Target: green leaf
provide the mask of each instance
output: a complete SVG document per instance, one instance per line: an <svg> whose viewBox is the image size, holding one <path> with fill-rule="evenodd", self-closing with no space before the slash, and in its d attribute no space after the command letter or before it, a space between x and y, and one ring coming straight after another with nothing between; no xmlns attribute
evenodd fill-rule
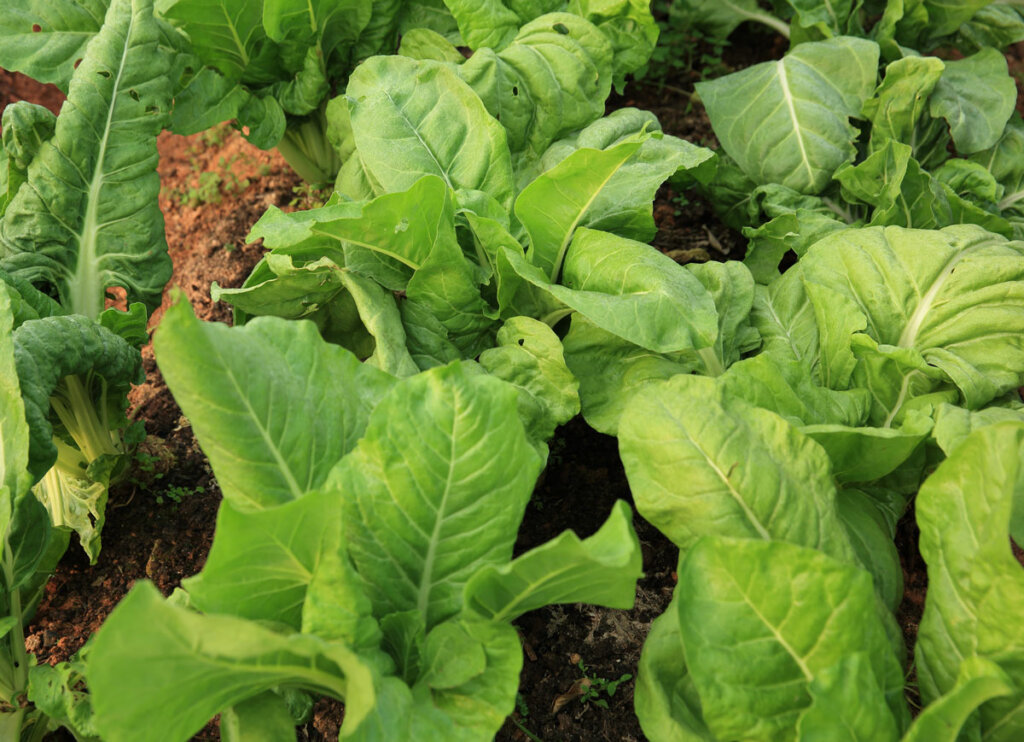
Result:
<svg viewBox="0 0 1024 742"><path fill-rule="evenodd" d="M361 363L350 352L322 341L313 323L284 321L273 317L259 318L240 328L198 322L182 298L165 313L153 345L163 373L211 462L226 500L239 510L257 510L291 501L323 485L331 468L363 434L371 410L393 382L390 376Z"/></svg>
<svg viewBox="0 0 1024 742"><path fill-rule="evenodd" d="M847 657L841 658L837 664L820 672L808 686L811 703L800 715L796 729L800 742L896 742L899 734L895 719L886 705L884 696L865 652L856 652Z"/></svg>
<svg viewBox="0 0 1024 742"><path fill-rule="evenodd" d="M876 591L884 604L895 613L902 601L904 592L903 574L900 558L894 542L895 530L887 520L882 506L872 497L856 489L849 488L840 490L837 500L839 517L846 527L851 543L860 561L873 577Z"/></svg>
<svg viewBox="0 0 1024 742"><path fill-rule="evenodd" d="M477 51L457 68L457 73L476 93L488 111L507 132L508 147L517 171L535 163L552 142L585 126L603 115L605 101L611 89L613 52L608 40L600 30L579 15L567 13L552 13L533 20L520 28L516 22L515 35L508 45L486 45L478 49L470 38L466 41Z"/></svg>
<svg viewBox="0 0 1024 742"><path fill-rule="evenodd" d="M683 643L678 620L678 590L663 614L654 620L644 643L638 667L634 695L635 711L646 737L667 742L715 742L716 738L711 734L703 720L699 697L686 667Z"/></svg>
<svg viewBox="0 0 1024 742"><path fill-rule="evenodd" d="M435 689L451 689L468 682L485 671L487 664L487 658L484 646L468 634L462 622L448 621L435 627L426 637L423 650L421 681Z"/></svg>
<svg viewBox="0 0 1024 742"><path fill-rule="evenodd" d="M929 590L915 653L922 696L927 703L955 690L962 663L974 657L991 660L1011 674L1018 672L1024 659L1024 630L1019 622L1004 619L1024 610L1024 575L1009 545L1011 524L1019 496L1024 458L1024 425L1018 422L1006 422L973 431L922 485L915 506L920 533L920 550L928 566ZM981 737L1010 740L1024 732L1024 692L1017 686L1010 695L986 702L980 709Z"/></svg>
<svg viewBox="0 0 1024 742"><path fill-rule="evenodd" d="M100 30L109 4L109 0L10 0L0 18L0 66L7 70L18 71L42 83L53 83L66 92L77 60L84 58L87 44Z"/></svg>
<svg viewBox="0 0 1024 742"><path fill-rule="evenodd" d="M126 341L109 330L80 315L66 315L26 321L14 333L14 351L18 377L22 380L25 414L31 433L29 469L37 482L58 459L58 443L54 436L54 426L51 415L51 397L59 400L61 409L67 410L61 421L66 430L70 421L82 424L81 445L88 465L111 450L110 429L101 424L109 418L116 419L110 412L115 408L123 417L124 399L130 385L143 382L140 353ZM65 380L75 376L74 388ZM86 471L75 471L78 476L87 476ZM95 422L97 428L91 429L90 422ZM79 430L68 430L73 436Z"/></svg>
<svg viewBox="0 0 1024 742"><path fill-rule="evenodd" d="M829 461L823 449L775 414L726 396L714 380L694 376L677 376L664 383L648 385L633 396L619 424L620 453L639 512L686 553L704 535L780 540L820 549L843 562L856 563L856 557L835 509L836 493Z"/></svg>
<svg viewBox="0 0 1024 742"><path fill-rule="evenodd" d="M879 50L873 42L847 37L841 37L824 42L800 44L781 60L756 65L739 72L696 85L723 148L756 183L780 183L803 193L817 193L824 189L839 166L853 159L855 131L847 118L859 116L862 105L874 90Z"/></svg>
<svg viewBox="0 0 1024 742"><path fill-rule="evenodd" d="M7 272L35 283L50 283L67 309L95 320L103 310L108 287L124 287L128 302L142 301L151 310L160 304L163 288L172 273L164 236L163 218L157 202L160 183L156 170L156 135L162 130L171 98L170 51L160 46L160 30L152 16L152 0L113 0L103 30L93 39L71 82L67 102L57 120L54 138L41 148L28 173L28 187L21 188L10 203L0 224L0 261Z"/></svg>
<svg viewBox="0 0 1024 742"><path fill-rule="evenodd" d="M588 424L596 430L609 435L616 435L623 410L635 391L650 383L667 379L678 374L690 373L697 369L700 361L696 354L684 352L663 354L648 350L621 338L597 326L578 312L572 315L570 330L562 341L567 365L579 383L579 395L582 413Z"/></svg>
<svg viewBox="0 0 1024 742"><path fill-rule="evenodd" d="M835 478L841 483L874 481L890 473L907 460L932 430L932 420L922 415L907 418L901 428L848 427L844 425L822 424L804 426L800 429L824 448L831 459Z"/></svg>
<svg viewBox="0 0 1024 742"><path fill-rule="evenodd" d="M218 712L280 685L297 686L346 701L345 730L356 729L375 703L371 670L342 644L325 642L307 634L279 634L250 621L227 616L201 615L167 603L149 582L139 582L120 603L94 638L86 675L95 711L95 722L102 738L111 742L138 741L185 742Z"/></svg>
<svg viewBox="0 0 1024 742"><path fill-rule="evenodd" d="M452 737L460 742L492 738L513 710L523 662L521 644L515 628L506 624L464 620L462 626L474 642L484 647L487 662L486 669L464 683L450 689L436 689L431 692L433 704L451 719L458 733Z"/></svg>
<svg viewBox="0 0 1024 742"><path fill-rule="evenodd" d="M174 23L189 36L193 52L208 66L216 69L230 80L266 81L265 57L273 53L273 45L269 40L262 24L262 4L255 4L240 0L172 0L162 11L163 16Z"/></svg>
<svg viewBox="0 0 1024 742"><path fill-rule="evenodd" d="M497 334L497 347L486 350L478 356L480 364L492 374L521 389L520 408L530 436L537 441L546 441L551 438L556 427L567 422L579 412L580 406L577 381L566 365L561 342L552 330L543 323L528 317L515 317L508 320Z"/></svg>
<svg viewBox="0 0 1024 742"><path fill-rule="evenodd" d="M471 375L460 364L454 364L402 380L378 406L359 445L333 470L329 486L344 493L344 529L352 559L365 580L377 616L415 609L426 618L428 630L460 610L462 603L462 588L475 571L488 564L502 564L510 559L515 533L539 471L540 461L527 439L517 414L517 393L513 387L487 375Z"/></svg>
<svg viewBox="0 0 1024 742"><path fill-rule="evenodd" d="M33 665L29 670L27 695L29 699L46 717L72 730L77 739L98 739L90 695L86 690L82 673L84 663L77 661L63 662L53 666L46 664Z"/></svg>
<svg viewBox="0 0 1024 742"><path fill-rule="evenodd" d="M1016 404L1008 407L992 406L976 411L972 411L949 404L940 404L935 412L935 424L933 434L935 441L948 457L973 431L986 426L1009 421L1017 421L1024 422L1024 409L1019 404L1019 395Z"/></svg>
<svg viewBox="0 0 1024 742"><path fill-rule="evenodd" d="M717 330L717 318L712 298L693 274L668 257L646 245L603 232L582 228L577 231L567 254L561 285L550 283L541 272L512 250L505 249L504 254L516 272L527 281L584 316L603 329L640 346L658 352L670 352L707 347L713 343Z"/></svg>
<svg viewBox="0 0 1024 742"><path fill-rule="evenodd" d="M527 186L516 200L516 215L523 224L530 238L528 257L531 263L539 267L554 281L558 279L564 258L578 226L585 217L591 205L614 175L639 148L639 142L625 142L607 150L579 150Z"/></svg>
<svg viewBox="0 0 1024 742"><path fill-rule="evenodd" d="M718 739L792 740L798 719L813 702L812 684L826 682L837 665L854 652L862 652L868 659L871 674L890 708L901 720L907 716L903 698L903 674L877 612L870 576L861 569L838 562L821 552L784 542L706 537L690 550L680 565L678 614L688 667L701 699L704 720Z"/></svg>
<svg viewBox="0 0 1024 742"><path fill-rule="evenodd" d="M280 506L252 512L239 512L224 502L218 513L214 541L202 572L185 580L182 586L189 592L192 606L205 613L229 614L243 618L286 624L298 631L302 626L302 607L314 574L327 554L340 548L341 524L337 498L329 494L314 492Z"/></svg>
<svg viewBox="0 0 1024 742"><path fill-rule="evenodd" d="M222 742L279 742L295 735L295 722L284 699L275 693L268 691L247 699L224 710L220 716L220 731Z"/></svg>
<svg viewBox="0 0 1024 742"><path fill-rule="evenodd" d="M453 190L464 189L484 191L510 209L513 191L511 164L504 127L490 116L476 93L446 64L394 56L372 58L359 66L351 76L347 90L352 128L361 165L386 192L407 190L424 175L437 175Z"/></svg>
<svg viewBox="0 0 1024 742"><path fill-rule="evenodd" d="M28 491L32 481L28 470L30 443L30 431L25 416L25 410L15 362L15 349L11 332L13 320L10 310L10 301L6 292L0 289L0 534L7 534L13 515L14 501Z"/></svg>
<svg viewBox="0 0 1024 742"><path fill-rule="evenodd" d="M929 102L931 116L944 118L949 124L952 137L959 154L966 155L982 151L996 144L1015 106L1017 94L1015 82L1008 73L1006 58L997 49L987 48L967 58L947 62Z"/></svg>
<svg viewBox="0 0 1024 742"><path fill-rule="evenodd" d="M581 541L572 531L566 531L554 539L524 554L506 565L485 567L474 575L465 586L465 609L493 621L511 621L528 611L552 604L581 602L623 609L633 608L636 582L642 574L642 560L639 543L631 523L631 510L625 502L617 501L604 525L591 537Z"/></svg>
<svg viewBox="0 0 1024 742"><path fill-rule="evenodd" d="M954 742L962 738L961 734L970 723L975 711L983 704L993 699L1013 694L1016 690L1011 680L997 664L978 656L967 657L960 665L955 685L950 691L927 706L915 720L902 742Z"/></svg>
<svg viewBox="0 0 1024 742"><path fill-rule="evenodd" d="M890 63L885 67L885 77L871 98L864 103L863 114L872 124L869 152L873 153L882 148L889 139L911 146L916 144L919 135L928 140L938 137L943 141L941 132L928 125L926 114L928 101L945 68L945 63L936 57L908 56Z"/></svg>
<svg viewBox="0 0 1024 742"><path fill-rule="evenodd" d="M376 653L382 641L382 630L372 616L372 607L363 582L351 565L342 549L322 551L305 596L305 602L302 607L302 632L330 640L341 640L358 651L367 650ZM336 510L338 503L332 502ZM363 652L364 659L369 653Z"/></svg>

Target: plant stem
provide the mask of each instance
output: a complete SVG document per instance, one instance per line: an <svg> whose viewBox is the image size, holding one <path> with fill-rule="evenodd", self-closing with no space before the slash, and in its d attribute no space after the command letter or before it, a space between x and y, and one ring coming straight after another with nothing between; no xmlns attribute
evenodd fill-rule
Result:
<svg viewBox="0 0 1024 742"><path fill-rule="evenodd" d="M539 320L553 328L560 320L574 312L572 308L565 307L551 312Z"/></svg>
<svg viewBox="0 0 1024 742"><path fill-rule="evenodd" d="M317 111L297 123L290 123L277 146L278 150L297 174L310 184L316 185L333 182L341 165L340 157L326 137L326 119L322 111Z"/></svg>

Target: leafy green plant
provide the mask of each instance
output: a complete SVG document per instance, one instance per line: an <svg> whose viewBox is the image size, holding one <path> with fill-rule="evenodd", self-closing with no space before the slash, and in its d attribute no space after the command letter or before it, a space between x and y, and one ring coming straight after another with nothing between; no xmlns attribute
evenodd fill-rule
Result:
<svg viewBox="0 0 1024 742"><path fill-rule="evenodd" d="M109 7L106 25L91 39L69 83L68 100L57 118L41 107L19 102L3 111L4 168L0 172L0 190L9 194L0 217L0 286L13 302L16 362L32 435L30 466L38 497L45 503L55 526L75 529L91 560L97 557L109 483L125 469L130 449L140 439L140 430L124 417L126 391L143 376L138 348L146 341L146 313L158 305L171 269L157 197L156 140L170 108L172 56L159 45L159 27L152 14L151 2L120 0ZM112 291L122 290L128 312L106 307Z"/></svg>
<svg viewBox="0 0 1024 742"><path fill-rule="evenodd" d="M641 556L627 506L620 502L597 534L583 541L570 532L512 560L512 545L542 461L519 416L521 390L463 361L400 380L359 361L346 350L322 341L313 323L260 318L241 328L202 324L181 301L169 309L154 340L160 365L210 459L224 495L213 546L203 572L185 582L185 594L168 603L149 584L139 583L111 615L93 642L86 671L98 728L104 740L140 739L185 740L217 712L229 714L240 729L264 729L270 714L282 735L294 725L281 694L290 688L334 696L347 703L342 739L491 738L514 705L522 652L510 621L524 612L551 603L583 601L621 607L632 605Z"/></svg>
<svg viewBox="0 0 1024 742"><path fill-rule="evenodd" d="M581 659L577 665L583 675L583 680L581 684L582 694L580 698L581 703L592 704L607 709L608 701L601 696L613 697L619 685L632 679L632 674L625 673L615 680L609 680L589 672Z"/></svg>

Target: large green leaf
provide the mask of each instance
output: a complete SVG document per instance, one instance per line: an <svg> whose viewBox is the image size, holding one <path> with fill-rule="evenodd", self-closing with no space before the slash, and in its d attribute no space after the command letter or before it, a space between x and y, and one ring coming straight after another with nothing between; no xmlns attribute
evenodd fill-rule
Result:
<svg viewBox="0 0 1024 742"><path fill-rule="evenodd" d="M894 718L886 703L878 681L864 652L856 652L839 660L837 664L818 673L808 687L812 702L800 715L797 724L797 739L802 742L896 742L899 732Z"/></svg>
<svg viewBox="0 0 1024 742"><path fill-rule="evenodd" d="M103 738L112 742L185 742L218 712L274 687L295 686L346 700L345 730L356 729L375 704L371 669L341 643L323 641L309 635L276 633L253 622L228 616L201 615L165 602L152 584L141 581L117 607L94 638L86 675L96 716L96 726Z"/></svg>
<svg viewBox="0 0 1024 742"><path fill-rule="evenodd" d="M779 61L759 64L733 74L696 84L722 147L756 183L780 183L803 193L817 193L824 189L839 166L853 159L855 131L848 119L859 116L861 107L874 91L879 50L874 42L848 37L841 37L824 42L800 44Z"/></svg>
<svg viewBox="0 0 1024 742"><path fill-rule="evenodd" d="M965 59L946 62L941 76L929 101L931 116L944 118L949 124L954 144L961 155L972 154L992 147L998 140L1014 108L1017 96L1016 85L1008 73L1006 58L997 49L987 48Z"/></svg>
<svg viewBox="0 0 1024 742"><path fill-rule="evenodd" d="M673 599L663 614L653 621L644 643L638 667L634 696L634 708L642 729L649 739L663 740L667 742L717 742L703 721L699 697L685 663L684 648L678 620L679 590L673 594Z"/></svg>
<svg viewBox="0 0 1024 742"><path fill-rule="evenodd" d="M84 57L86 44L100 31L109 4L109 0L9 0L0 16L0 66L8 70L20 72L40 82L54 84L66 91L77 61Z"/></svg>
<svg viewBox="0 0 1024 742"><path fill-rule="evenodd" d="M556 279L565 253L577 226L590 227L645 242L653 238L656 231L651 213L655 192L668 179L679 172L694 172L702 177L713 164L713 152L662 133L656 118L651 114L633 109L621 109L569 137L552 144L541 161L542 174L527 185L516 200L515 213L530 237L530 260Z"/></svg>
<svg viewBox="0 0 1024 742"><path fill-rule="evenodd" d="M858 563L837 512L830 463L824 450L777 415L725 396L713 379L693 376L677 376L667 382L649 385L636 393L626 408L619 426L620 453L639 512L685 552L703 536L712 535L786 541L821 550L843 562Z"/></svg>
<svg viewBox="0 0 1024 742"><path fill-rule="evenodd" d="M158 305L172 270L165 243L163 218L157 203L160 182L156 170L156 136L163 127L171 100L170 51L160 46L160 30L152 15L152 0L113 0L103 29L89 44L87 52L71 81L67 102L58 117L54 137L41 150L29 169L27 187L22 187L8 206L0 226L0 261L6 271L35 283L48 283L55 288L64 307L95 320L103 311L108 287L124 287L129 303L141 301L151 309Z"/></svg>
<svg viewBox="0 0 1024 742"><path fill-rule="evenodd" d="M1006 422L976 430L959 445L922 486L916 502L921 552L928 565L929 589L915 653L922 696L928 703L955 689L962 663L974 657L991 660L1016 678L1024 665L1024 629L1020 622L1006 619L1024 612L1024 574L1010 547L1011 524L1020 504L1022 465L1024 458L1024 423ZM1010 741L1024 735L1024 693L1018 685L1012 694L983 704L980 711L981 737L988 740Z"/></svg>
<svg viewBox="0 0 1024 742"><path fill-rule="evenodd" d="M211 462L226 500L239 510L256 510L293 500L322 485L331 469L362 435L371 410L393 382L392 377L359 362L349 351L322 341L314 324L261 317L240 328L196 321L187 303L180 299L165 314L154 343L161 370Z"/></svg>
<svg viewBox="0 0 1024 742"><path fill-rule="evenodd" d="M207 65L217 70L230 80L235 81L245 78L249 81L271 81L261 66L261 55L274 51L262 23L262 3L253 3L246 0L171 0L163 9L162 15L179 26L189 37L192 51Z"/></svg>
<svg viewBox="0 0 1024 742"><path fill-rule="evenodd" d="M592 536L582 541L571 531L566 531L558 537L524 554L508 564L497 567L489 566L474 574L466 585L465 594L466 609L493 621L511 621L530 610L558 603L588 603L623 609L633 608L636 581L642 574L640 546L631 523L631 510L625 502L618 501L604 525Z"/></svg>
<svg viewBox="0 0 1024 742"><path fill-rule="evenodd" d="M704 720L718 739L792 740L797 719L812 704L814 682L822 682L847 656L860 651L866 655L876 685L899 720L907 716L903 695L903 674L878 613L870 576L859 568L840 563L818 551L783 542L709 537L699 542L680 563L678 614L687 663L701 700Z"/></svg>
<svg viewBox="0 0 1024 742"><path fill-rule="evenodd" d="M322 558L340 548L341 526L338 498L317 491L275 508L246 513L240 512L224 502L218 513L214 542L201 573L184 581L183 585L190 595L191 605L205 613L218 613L290 625L295 630L302 628L302 609L307 590Z"/></svg>
<svg viewBox="0 0 1024 742"><path fill-rule="evenodd" d="M394 56L372 58L359 66L351 77L347 91L352 129L358 154L350 159L344 168L363 167L385 192L405 191L424 175L438 175L453 190L463 189L484 191L510 209L513 189L511 162L504 128L488 113L481 100L449 65Z"/></svg>
<svg viewBox="0 0 1024 742"><path fill-rule="evenodd" d="M462 365L454 364L402 380L378 406L359 445L332 471L329 486L344 493L344 529L352 558L367 585L377 616L416 609L426 620L428 629L459 611L464 583L482 566L503 564L510 559L516 531L539 470L540 460L527 438L517 414L517 393L513 387L488 375L471 375Z"/></svg>

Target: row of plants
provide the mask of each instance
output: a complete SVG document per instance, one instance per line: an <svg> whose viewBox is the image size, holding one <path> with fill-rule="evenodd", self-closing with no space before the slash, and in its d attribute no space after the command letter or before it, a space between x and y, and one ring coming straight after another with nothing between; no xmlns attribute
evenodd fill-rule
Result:
<svg viewBox="0 0 1024 742"><path fill-rule="evenodd" d="M67 86L68 100L58 117L23 103L7 108L3 121L0 336L5 618L2 721L11 738L37 739L60 723L81 739L187 739L219 712L224 738L288 739L320 693L346 702L342 739L490 739L514 707L522 654L512 621L526 611L562 601L630 607L642 561L629 507L621 502L588 540L569 533L512 559L512 544L556 427L580 413L594 429L617 436L637 510L681 549L675 598L650 632L637 678L636 711L650 739L1015 739L1022 731L1021 639L1013 619L1024 585L1008 541L1021 541L1017 477L1024 444L1024 252L1015 211L1024 170L1013 82L996 46L948 63L912 52L949 39L998 44L1007 38L976 30L1003 7L944 3L778 4L793 46L784 57L698 86L723 151L717 153L662 133L654 115L630 108L603 115L609 91L647 61L657 32L645 3L280 2L196 4L113 0L102 25L23 3L18 36L0 63ZM139 434L124 417L124 394L141 373L139 349L169 273L153 170L157 132L196 130L233 117L258 144L275 145L313 180L334 179L334 194L323 207L287 214L271 208L251 231L269 250L242 288L212 288L235 308L235 328L198 322L180 296L154 335L156 361L209 459L224 498L207 566L167 599L146 582L132 589L77 661L51 668L26 656L22 630L72 528L95 560L107 489ZM752 240L747 260L682 266L650 248L653 194L665 182L697 189ZM904 594L894 527L914 502L931 586L914 656L924 708L913 721L904 696L908 654L893 613ZM686 4L709 22L744 3ZM828 6L839 25L811 20Z"/></svg>

